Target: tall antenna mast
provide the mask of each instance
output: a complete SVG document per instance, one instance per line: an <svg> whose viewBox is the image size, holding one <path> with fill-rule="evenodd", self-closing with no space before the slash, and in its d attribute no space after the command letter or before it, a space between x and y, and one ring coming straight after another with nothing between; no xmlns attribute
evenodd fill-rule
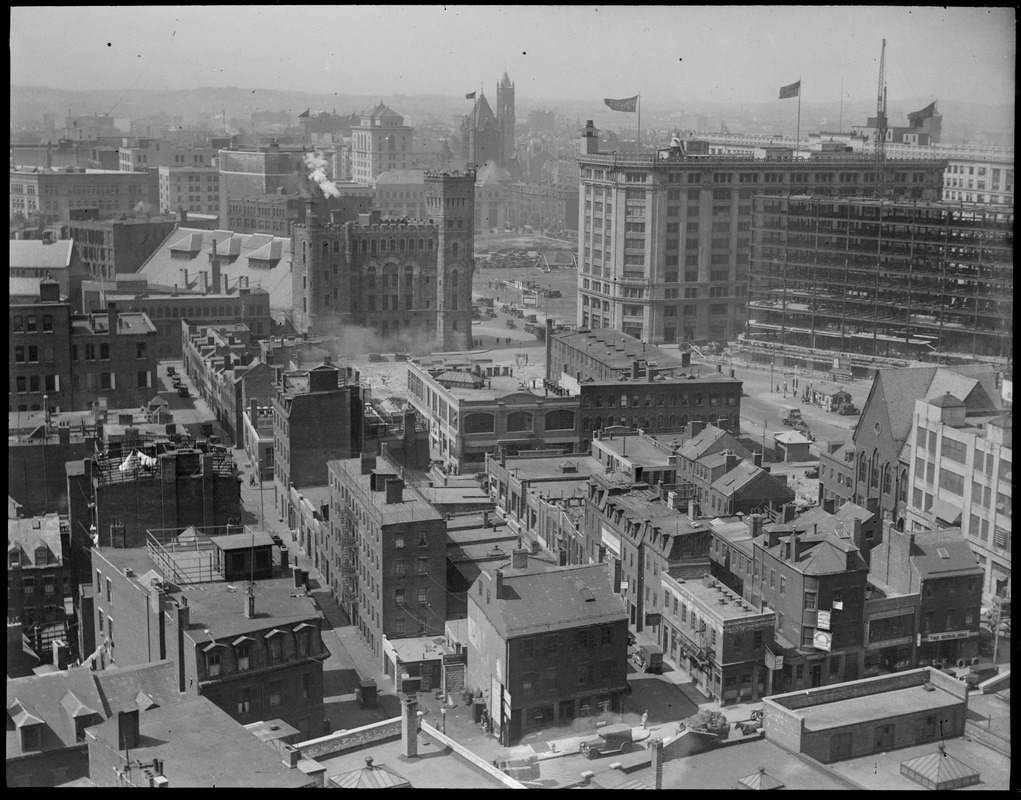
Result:
<svg viewBox="0 0 1021 800"><path fill-rule="evenodd" d="M886 108L885 61L885 52L886 40L883 38L878 81L876 108L875 156L876 162L876 196L881 199L883 195L883 174L885 170L885 141L887 129Z"/></svg>

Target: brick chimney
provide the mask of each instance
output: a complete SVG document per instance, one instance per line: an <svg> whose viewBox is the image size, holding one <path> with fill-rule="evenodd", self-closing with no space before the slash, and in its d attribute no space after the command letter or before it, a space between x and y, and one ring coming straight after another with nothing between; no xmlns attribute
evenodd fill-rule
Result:
<svg viewBox="0 0 1021 800"><path fill-rule="evenodd" d="M763 453L760 451L753 454L752 461L753 465L760 468L762 467Z"/></svg>
<svg viewBox="0 0 1021 800"><path fill-rule="evenodd" d="M212 293L220 293L222 284L221 277L221 272L219 260L217 253L217 246L215 238L212 243L211 274L211 281Z"/></svg>
<svg viewBox="0 0 1021 800"><path fill-rule="evenodd" d="M729 472L735 468L741 461L740 457L735 453L731 451L725 451L725 472Z"/></svg>
<svg viewBox="0 0 1021 800"><path fill-rule="evenodd" d="M632 380L637 380L639 377L639 361L637 360L632 361L631 376Z"/></svg>
<svg viewBox="0 0 1021 800"><path fill-rule="evenodd" d="M123 750L138 748L139 738L139 715L140 713L138 709L118 712L118 749Z"/></svg>
<svg viewBox="0 0 1021 800"><path fill-rule="evenodd" d="M406 695L403 699L401 711L401 725L402 755L407 758L418 758L418 735L419 723L417 698L411 695Z"/></svg>
<svg viewBox="0 0 1021 800"><path fill-rule="evenodd" d="M190 609L189 609L187 597L181 596L179 602L177 609L177 614L178 626L180 630L187 630L190 624Z"/></svg>
<svg viewBox="0 0 1021 800"><path fill-rule="evenodd" d="M764 521L762 515L754 514L747 517L747 524L750 537L754 539L762 535L763 531L763 523Z"/></svg>
<svg viewBox="0 0 1021 800"><path fill-rule="evenodd" d="M119 320L119 316L116 302L112 301L108 301L107 306L109 333L112 336L117 336Z"/></svg>
<svg viewBox="0 0 1021 800"><path fill-rule="evenodd" d="M512 569L526 569L528 565L529 550L522 548L517 548L512 551Z"/></svg>
<svg viewBox="0 0 1021 800"><path fill-rule="evenodd" d="M663 740L659 738L655 738L650 741L649 746L652 752L652 766L654 774L655 790L662 790L663 778L663 765L664 761L663 752Z"/></svg>
<svg viewBox="0 0 1021 800"><path fill-rule="evenodd" d="M360 457L360 474L365 475L371 474L371 472L376 468L376 456L366 454L362 453Z"/></svg>
<svg viewBox="0 0 1021 800"><path fill-rule="evenodd" d="M300 566L294 565L292 569L293 584L294 588L301 588L303 584L302 583L302 576Z"/></svg>
<svg viewBox="0 0 1021 800"><path fill-rule="evenodd" d="M503 592L504 575L503 571L499 569L495 571L494 581L495 579L495 585L494 589L495 599L500 599Z"/></svg>
<svg viewBox="0 0 1021 800"><path fill-rule="evenodd" d="M385 481L385 500L386 504L394 504L403 502L403 491L404 485L403 481L398 478L392 478Z"/></svg>

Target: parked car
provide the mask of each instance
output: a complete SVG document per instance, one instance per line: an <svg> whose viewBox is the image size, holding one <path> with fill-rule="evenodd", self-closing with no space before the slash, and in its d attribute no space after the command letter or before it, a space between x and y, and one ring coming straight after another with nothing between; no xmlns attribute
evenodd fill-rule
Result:
<svg viewBox="0 0 1021 800"><path fill-rule="evenodd" d="M808 479L819 479L819 467L813 467L805 471L805 477Z"/></svg>
<svg viewBox="0 0 1021 800"><path fill-rule="evenodd" d="M589 759L594 759L602 755L617 753L626 753L630 751L633 743L631 727L625 724L610 725L598 731L598 736L581 742L579 751Z"/></svg>
<svg viewBox="0 0 1021 800"><path fill-rule="evenodd" d="M169 364L166 368L166 374L169 376L173 376L176 374L176 370L174 366Z"/></svg>
<svg viewBox="0 0 1021 800"><path fill-rule="evenodd" d="M640 669L651 673L658 674L662 672L663 656L663 651L659 646L652 644L635 644L631 646L629 655L634 664Z"/></svg>
<svg viewBox="0 0 1021 800"><path fill-rule="evenodd" d="M975 688L981 683L999 674L999 670L998 666L990 662L982 662L972 665L970 671L960 676L959 680L966 683L969 689Z"/></svg>
<svg viewBox="0 0 1021 800"><path fill-rule="evenodd" d="M175 375L172 379L172 384L173 388L177 389L182 385L182 381L180 377Z"/></svg>
<svg viewBox="0 0 1021 800"><path fill-rule="evenodd" d="M177 392L179 397L184 398L188 398L190 395L189 387L185 385L179 385Z"/></svg>
<svg viewBox="0 0 1021 800"><path fill-rule="evenodd" d="M846 416L849 415L856 415L860 413L860 409L859 409L853 404L849 403L845 403L838 409L838 414Z"/></svg>

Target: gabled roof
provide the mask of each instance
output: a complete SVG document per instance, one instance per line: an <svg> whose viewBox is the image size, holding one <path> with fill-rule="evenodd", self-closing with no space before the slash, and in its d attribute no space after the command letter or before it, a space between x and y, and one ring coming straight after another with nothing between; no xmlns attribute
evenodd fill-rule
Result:
<svg viewBox="0 0 1021 800"><path fill-rule="evenodd" d="M476 185L500 185L511 181L512 179L510 174L506 169L499 165L493 160L488 160L485 165L478 170L476 177Z"/></svg>
<svg viewBox="0 0 1021 800"><path fill-rule="evenodd" d="M774 441L787 445L810 444L812 441L798 431L788 431L774 434Z"/></svg>
<svg viewBox="0 0 1021 800"><path fill-rule="evenodd" d="M104 705L91 669L86 666L7 680L7 703L8 715L16 727L7 731L7 758L22 755L20 729L24 725L42 725L41 750L48 751L74 746L77 742L74 721L76 717L96 715L95 721L101 721L104 716Z"/></svg>
<svg viewBox="0 0 1021 800"><path fill-rule="evenodd" d="M690 439L681 447L679 454L689 460L695 460L711 452L715 452L714 447L720 440L729 435L726 431L713 425L708 425L695 436ZM720 447L715 449L724 449Z"/></svg>
<svg viewBox="0 0 1021 800"><path fill-rule="evenodd" d="M497 127L497 120L484 94L480 92L479 98L474 112L475 118L475 125L477 130L489 125Z"/></svg>
<svg viewBox="0 0 1021 800"><path fill-rule="evenodd" d="M9 268L14 269L24 268L33 269L45 269L60 270L69 268L73 250L73 239L59 240L49 244L42 240L9 240Z"/></svg>
<svg viewBox="0 0 1021 800"><path fill-rule="evenodd" d="M403 120L403 117L382 103L380 103L370 112L368 116L373 119L399 119Z"/></svg>
<svg viewBox="0 0 1021 800"><path fill-rule="evenodd" d="M767 496L773 499L793 498L794 492L788 486L766 471L750 462L745 461L740 463L712 484L712 489L726 495L736 494L740 491L756 483L761 484L763 491L760 496Z"/></svg>
<svg viewBox="0 0 1021 800"><path fill-rule="evenodd" d="M164 706L180 699L174 666L172 660L167 659L159 661L115 670L102 670L94 673L99 692L103 700L105 716L113 716L122 711L137 709L144 711L151 707Z"/></svg>
<svg viewBox="0 0 1021 800"><path fill-rule="evenodd" d="M478 580L487 582L492 595L490 604L479 598L476 587L469 591L470 603L475 603L505 639L529 634L570 629L584 626L627 620L621 597L612 592L605 564L593 564L539 571L503 569L503 592L501 597L495 597L495 577L486 571Z"/></svg>
<svg viewBox="0 0 1021 800"><path fill-rule="evenodd" d="M933 399L928 400L929 405L940 408L949 408L962 407L964 406L964 402L947 391L946 393Z"/></svg>
<svg viewBox="0 0 1021 800"><path fill-rule="evenodd" d="M977 564L975 555L961 533L959 528L938 531L915 532L914 545L910 555L912 568L921 580L977 574L982 574L982 569Z"/></svg>

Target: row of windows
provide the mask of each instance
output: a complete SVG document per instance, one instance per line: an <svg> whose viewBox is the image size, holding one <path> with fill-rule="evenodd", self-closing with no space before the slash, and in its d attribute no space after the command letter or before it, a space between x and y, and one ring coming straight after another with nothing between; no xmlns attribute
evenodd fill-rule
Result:
<svg viewBox="0 0 1021 800"><path fill-rule="evenodd" d="M464 434L485 433L496 433L496 415L482 412L465 415L464 424ZM575 426L575 414L571 411L562 409L545 413L545 430L572 430ZM520 411L508 414L506 418L506 432L521 432L534 430L535 422L535 415L531 412Z"/></svg>
<svg viewBox="0 0 1021 800"><path fill-rule="evenodd" d="M695 405L700 407L707 398L710 406L734 406L737 402L737 394L730 394L720 395L713 393L704 396L701 392L691 394L685 393L673 393L668 396L660 395L654 404L653 396L646 394L643 403L641 398L636 394L629 399L626 394L621 394L619 398L619 408L625 408L654 407L671 407ZM586 395L582 397L582 408L602 408L604 403L603 395ZM605 399L606 408L614 408L618 403L617 394L608 394Z"/></svg>

